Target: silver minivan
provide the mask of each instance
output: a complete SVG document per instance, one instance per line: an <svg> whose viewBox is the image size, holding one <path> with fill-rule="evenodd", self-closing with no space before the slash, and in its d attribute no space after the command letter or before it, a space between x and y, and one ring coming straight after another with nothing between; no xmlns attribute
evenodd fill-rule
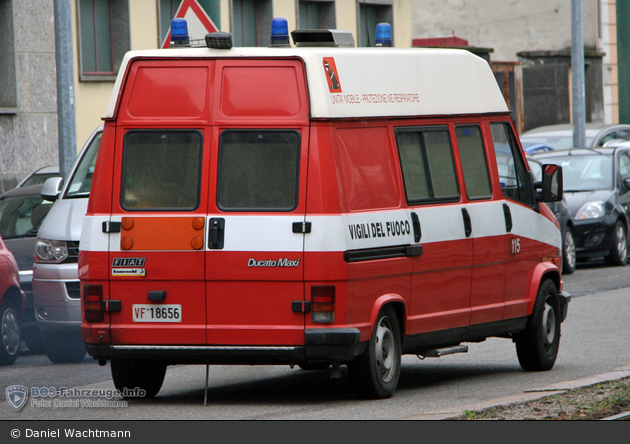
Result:
<svg viewBox="0 0 630 444"><path fill-rule="evenodd" d="M42 198L55 202L38 231L32 280L34 305L38 328L41 332L45 352L50 360L55 363L76 362L85 358L86 351L81 334L81 311L80 286L78 276L78 261L79 243L83 219L86 212L94 168L103 128L102 124L92 134L81 151L67 182L63 185L61 177L48 178L41 189Z"/></svg>

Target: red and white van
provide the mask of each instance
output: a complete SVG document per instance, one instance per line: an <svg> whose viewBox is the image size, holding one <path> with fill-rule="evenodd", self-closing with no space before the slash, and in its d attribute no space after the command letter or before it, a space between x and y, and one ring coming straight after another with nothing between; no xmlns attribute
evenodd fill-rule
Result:
<svg viewBox="0 0 630 444"><path fill-rule="evenodd" d="M104 364L109 360L117 389L140 387L151 397L160 390L168 364L284 364L308 369L346 366L359 395L378 399L393 395L398 382L402 354L436 356L468 350L463 344L497 336L515 340L521 366L527 370L549 370L554 364L570 297L561 291L561 239L557 221L544 203L562 198L561 168L546 165L544 182L534 184L501 93L487 62L464 50L427 49L301 47L294 32L297 48L190 48L129 52L123 61L106 117L80 244L79 263L83 313L82 333L89 354Z"/></svg>

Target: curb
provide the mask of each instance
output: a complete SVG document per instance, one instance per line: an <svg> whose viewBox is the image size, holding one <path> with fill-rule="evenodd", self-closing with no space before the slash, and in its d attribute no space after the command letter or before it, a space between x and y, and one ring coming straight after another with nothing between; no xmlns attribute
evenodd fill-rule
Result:
<svg viewBox="0 0 630 444"><path fill-rule="evenodd" d="M507 407L533 400L562 393L576 388L588 386L603 382L630 377L630 365L614 369L613 371L601 374L589 376L569 381L562 381L543 388L531 389L519 394L476 403L456 406L451 408L433 411L402 419L405 420L444 420L453 419L463 415L465 411L475 411L479 412L496 407Z"/></svg>

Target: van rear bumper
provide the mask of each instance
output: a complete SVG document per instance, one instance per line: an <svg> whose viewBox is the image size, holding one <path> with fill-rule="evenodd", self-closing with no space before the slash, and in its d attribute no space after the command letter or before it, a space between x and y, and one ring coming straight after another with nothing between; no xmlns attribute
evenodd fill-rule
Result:
<svg viewBox="0 0 630 444"><path fill-rule="evenodd" d="M333 329L321 328L319 329L305 329L305 345L293 346L277 346L185 345L123 345L86 343L87 352L96 359L153 359L166 361L170 364L235 364L242 365L265 364L295 364L305 361L336 361L340 362L351 360L363 353L367 344L359 342L360 338L360 331L355 328L347 328Z"/></svg>

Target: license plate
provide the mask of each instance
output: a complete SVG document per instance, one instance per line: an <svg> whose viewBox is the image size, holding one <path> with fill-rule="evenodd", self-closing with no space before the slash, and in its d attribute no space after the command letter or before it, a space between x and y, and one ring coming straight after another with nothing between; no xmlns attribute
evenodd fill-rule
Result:
<svg viewBox="0 0 630 444"><path fill-rule="evenodd" d="M133 322L182 322L182 316L181 305L167 304L133 304L132 309Z"/></svg>

